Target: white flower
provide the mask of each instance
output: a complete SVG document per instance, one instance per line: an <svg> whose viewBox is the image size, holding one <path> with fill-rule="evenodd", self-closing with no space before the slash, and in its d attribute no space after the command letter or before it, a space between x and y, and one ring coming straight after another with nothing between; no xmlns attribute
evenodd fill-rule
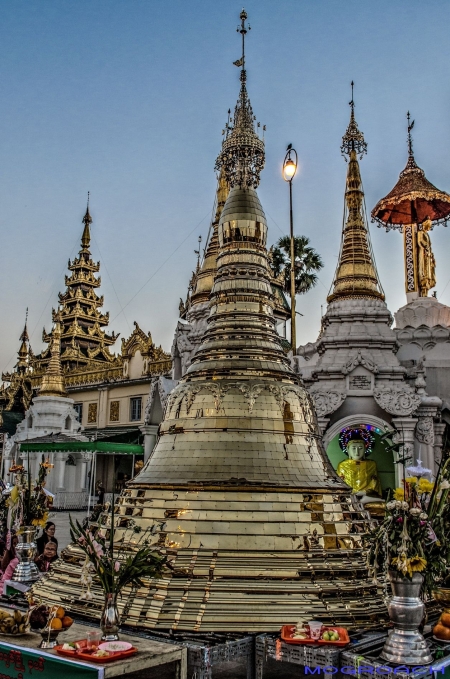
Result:
<svg viewBox="0 0 450 679"><path fill-rule="evenodd" d="M399 509L402 507L402 502L396 500L395 503L396 508Z"/></svg>
<svg viewBox="0 0 450 679"><path fill-rule="evenodd" d="M422 520L424 520L428 518L428 517L427 513L423 512L421 512L419 518Z"/></svg>
<svg viewBox="0 0 450 679"><path fill-rule="evenodd" d="M400 503L403 510L407 510L409 507L408 503L404 501Z"/></svg>
<svg viewBox="0 0 450 679"><path fill-rule="evenodd" d="M418 508L412 507L409 511L411 515L415 516L419 516L421 514L421 510Z"/></svg>
<svg viewBox="0 0 450 679"><path fill-rule="evenodd" d="M92 593L88 590L87 592L86 590L85 596L85 600L92 600L93 598L93 597Z"/></svg>
<svg viewBox="0 0 450 679"><path fill-rule="evenodd" d="M450 483L446 478L445 480L441 482L440 486L440 490L445 490L450 488Z"/></svg>
<svg viewBox="0 0 450 679"><path fill-rule="evenodd" d="M386 509L391 510L395 509L397 505L397 501L393 500L386 504Z"/></svg>

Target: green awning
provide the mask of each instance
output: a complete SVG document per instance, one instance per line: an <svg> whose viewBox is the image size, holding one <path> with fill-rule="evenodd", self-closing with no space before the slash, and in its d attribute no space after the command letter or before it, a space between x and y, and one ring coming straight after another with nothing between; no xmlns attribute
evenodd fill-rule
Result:
<svg viewBox="0 0 450 679"><path fill-rule="evenodd" d="M94 452L103 454L132 455L144 455L144 450L143 446L135 444L129 444L98 441L70 441L71 442L40 443L20 443L20 448L21 452L40 452L44 453L65 452Z"/></svg>

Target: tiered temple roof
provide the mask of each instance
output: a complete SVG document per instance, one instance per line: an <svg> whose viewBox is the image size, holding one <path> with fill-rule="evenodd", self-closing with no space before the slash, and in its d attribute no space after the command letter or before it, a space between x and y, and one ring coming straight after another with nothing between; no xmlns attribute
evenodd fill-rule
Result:
<svg viewBox="0 0 450 679"><path fill-rule="evenodd" d="M113 333L109 335L103 329L109 324L109 314L102 313L103 297L99 297L95 291L101 285L101 278L96 276L100 268L100 263L92 261L90 249L90 226L92 220L88 206L83 218L84 228L78 257L68 263L71 275L65 277L66 291L59 294L60 310L53 313L53 321L59 314L61 325L61 361L64 372L77 371L87 367L100 369L115 361L115 356L110 353L109 347L114 344L118 336ZM35 366L36 374L41 375L50 359L50 352L49 348L36 357ZM43 340L50 344L53 331L48 335L44 329Z"/></svg>

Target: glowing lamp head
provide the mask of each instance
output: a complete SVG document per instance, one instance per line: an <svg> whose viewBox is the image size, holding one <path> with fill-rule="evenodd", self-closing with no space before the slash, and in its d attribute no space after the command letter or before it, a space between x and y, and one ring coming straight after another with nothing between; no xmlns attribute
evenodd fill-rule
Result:
<svg viewBox="0 0 450 679"><path fill-rule="evenodd" d="M283 168L283 176L286 182L287 181L291 181L295 175L297 170L297 165L292 158L289 157L284 163Z"/></svg>

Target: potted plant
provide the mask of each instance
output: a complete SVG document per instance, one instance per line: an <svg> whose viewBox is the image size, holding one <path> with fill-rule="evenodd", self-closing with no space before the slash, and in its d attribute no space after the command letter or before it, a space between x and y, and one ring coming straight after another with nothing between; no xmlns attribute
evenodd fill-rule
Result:
<svg viewBox="0 0 450 679"><path fill-rule="evenodd" d="M92 600L91 585L95 576L102 589L104 596L104 606L100 625L103 633L103 640L110 641L117 640L120 621L117 605L117 598L126 586L138 587L144 585L143 579L159 577L166 563L166 557L162 556L150 546L150 531L144 531L131 519L127 519L127 527L122 534L119 547L114 545L114 533L115 525L113 504L108 539L102 526L94 532L90 527L84 527L70 518L72 540L82 549L86 556L80 580L85 592L80 597L85 600Z"/></svg>
<svg viewBox="0 0 450 679"><path fill-rule="evenodd" d="M440 467L435 483L419 475L406 477L402 487L395 490L393 499L387 502L385 518L367 537L368 561L375 577L381 572L390 580L393 593L388 609L394 628L387 640L382 655L385 660L407 664L428 664L432 660L427 645L418 629L423 617L424 606L419 594L430 593L449 576L450 524L450 512L448 500L450 467L448 458ZM419 463L417 470L426 472Z"/></svg>

